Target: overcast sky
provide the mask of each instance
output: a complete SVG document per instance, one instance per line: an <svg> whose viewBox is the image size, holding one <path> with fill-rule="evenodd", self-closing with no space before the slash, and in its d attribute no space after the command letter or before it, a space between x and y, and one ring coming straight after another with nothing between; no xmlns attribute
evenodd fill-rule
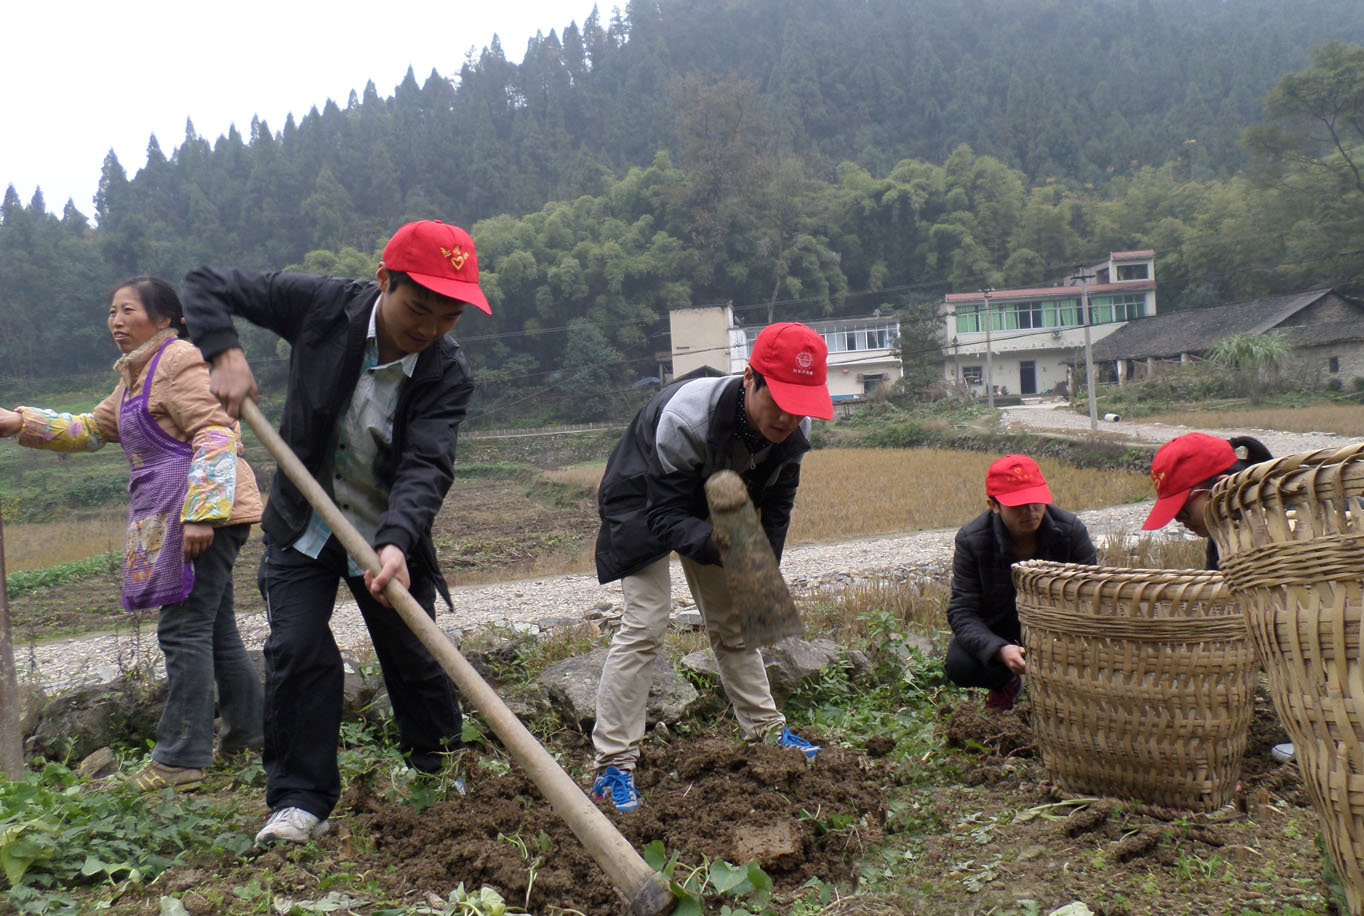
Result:
<svg viewBox="0 0 1364 916"><path fill-rule="evenodd" d="M381 97L389 97L411 64L420 85L433 70L454 78L471 48L480 52L497 33L507 59L520 63L529 37L586 20L594 0L499 0L478 3L429 0L334 0L328 4L298 0L234 0L225 4L198 0L129 0L114 2L28 0L7 5L3 17L5 40L0 52L0 189L12 183L25 205L40 185L48 209L59 214L68 198L89 217L105 154L112 147L130 178L145 164L148 139L154 133L167 157L183 141L186 118L212 143L234 123L247 136L253 115L260 115L278 133L291 111L297 120L330 97L343 107L352 88L359 93L372 78ZM604 26L618 2L598 3Z"/></svg>

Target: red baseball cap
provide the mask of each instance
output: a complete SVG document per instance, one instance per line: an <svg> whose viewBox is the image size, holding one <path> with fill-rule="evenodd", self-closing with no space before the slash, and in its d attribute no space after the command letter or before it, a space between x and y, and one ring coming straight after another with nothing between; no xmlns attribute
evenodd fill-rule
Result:
<svg viewBox="0 0 1364 916"><path fill-rule="evenodd" d="M1028 456L1019 453L1002 457L991 464L987 472L986 483L987 495L993 497L1003 505L1011 507L1035 503L1052 504L1053 498L1046 481L1035 461Z"/></svg>
<svg viewBox="0 0 1364 916"><path fill-rule="evenodd" d="M473 239L462 228L435 220L424 220L405 224L396 231L382 253L382 263L387 269L405 272L418 284L438 294L470 304L487 314L491 314L490 306L478 285L478 267Z"/></svg>
<svg viewBox="0 0 1364 916"><path fill-rule="evenodd" d="M827 386L827 346L821 336L808 326L797 322L782 322L765 326L755 339L748 364L763 376L774 400L781 410L793 416L807 416L830 420L833 415L832 401Z"/></svg>
<svg viewBox="0 0 1364 916"><path fill-rule="evenodd" d="M1148 530L1162 528L1178 514L1195 486L1229 470L1238 458L1231 444L1225 439L1203 433L1193 432L1174 438L1160 447L1154 456L1151 467L1151 477L1156 487L1157 501L1141 529Z"/></svg>

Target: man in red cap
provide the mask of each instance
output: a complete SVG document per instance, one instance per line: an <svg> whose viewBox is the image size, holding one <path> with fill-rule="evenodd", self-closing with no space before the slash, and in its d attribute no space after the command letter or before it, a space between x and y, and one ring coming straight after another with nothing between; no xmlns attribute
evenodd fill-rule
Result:
<svg viewBox="0 0 1364 916"><path fill-rule="evenodd" d="M829 419L834 413L826 382L827 348L822 338L805 324L786 322L767 326L757 337L743 375L678 382L663 389L641 409L611 455L599 488L600 529L595 549L599 581L621 580L624 603L620 629L614 637L602 673L594 732L596 778L592 793L626 812L641 803L633 775L645 729L646 701L671 610L670 554L675 551L702 616L726 692L741 730L750 741L770 740L813 758L820 749L791 731L774 703L760 650L743 643L710 524L704 484L713 473L728 469L741 474L779 561L798 484L801 457L809 448L810 417Z"/></svg>
<svg viewBox="0 0 1364 916"><path fill-rule="evenodd" d="M986 478L987 510L956 534L952 591L947 614L952 633L945 662L945 674L959 686L988 688L985 709L1010 710L1018 694L1026 668L1011 565L1029 558L1085 564L1095 564L1097 554L1084 525L1076 516L1052 505L1052 494L1036 462L1026 455L1008 455L990 464Z"/></svg>
<svg viewBox="0 0 1364 916"><path fill-rule="evenodd" d="M212 365L211 388L235 418L244 398L257 396L256 382L239 344L233 314L273 331L291 343L290 372L280 434L379 555L380 571L361 570L286 475L276 472L263 523L266 547L259 578L271 626L265 646L265 764L270 815L256 842L305 842L325 832L340 790L336 751L341 716L343 667L329 624L339 579L344 579L360 607L381 665L403 748L413 768L438 772L447 752L460 746L461 716L455 685L400 618L384 607L383 587L396 577L434 618L435 593L450 601L432 543L431 524L452 482L456 438L473 386L469 362L449 333L469 305L488 314L489 304L480 289L474 242L463 229L436 220L404 224L386 245L373 283L297 274L197 268L184 279L182 297L191 338Z"/></svg>

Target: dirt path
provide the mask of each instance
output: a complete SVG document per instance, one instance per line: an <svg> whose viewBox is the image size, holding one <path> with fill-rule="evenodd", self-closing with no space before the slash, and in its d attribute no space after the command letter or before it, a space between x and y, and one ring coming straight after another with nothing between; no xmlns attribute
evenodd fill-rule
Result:
<svg viewBox="0 0 1364 916"><path fill-rule="evenodd" d="M1108 435L1120 435L1131 439L1159 443L1195 430L1225 437L1248 435L1260 439L1276 457L1324 448L1337 448L1356 443L1360 440L1323 432L1296 433L1245 427L1221 428L1192 427L1155 423L1119 421L1107 422L1099 420L1099 430ZM1064 402L1044 401L1039 403L1007 408L1001 410L1001 428L1008 429L1048 430L1072 432L1090 431L1089 416L1071 411Z"/></svg>
<svg viewBox="0 0 1364 916"><path fill-rule="evenodd" d="M449 633L496 625L532 630L545 622L620 610L619 584L599 585L593 575L568 574L454 588L455 611L439 606L436 622ZM899 578L945 570L950 562L954 529L937 529L827 543L789 546L785 552L781 569L797 595L869 579ZM141 660L160 667L153 624L136 631L95 634L42 643L16 646L16 662L21 679L50 689L111 679ZM1004 409L1000 424L1005 428L1087 432L1089 418L1049 403ZM1255 435L1277 455L1350 444L1353 440L1325 433L1301 434L1251 429L1207 430L1219 435ZM1078 513L1096 538L1138 531L1150 503L1134 503ZM331 625L342 651L364 651L369 638L354 603L339 603ZM1189 429L1169 425L1122 422L1102 425L1104 430L1151 442L1162 442ZM241 632L250 649L260 647L269 628L262 613L241 616ZM689 607L689 594L678 563L673 563L672 576L679 610ZM1160 535L1177 538L1185 535L1172 525Z"/></svg>
<svg viewBox="0 0 1364 916"><path fill-rule="evenodd" d="M490 625L532 630L544 624L591 615L618 613L622 605L619 583L599 584L594 575L568 574L453 588L454 612L438 604L437 623L447 632L471 630ZM955 527L827 543L790 546L785 550L781 567L791 589L798 595L875 579L896 579L945 571L950 563ZM129 629L16 646L16 663L21 680L52 689L110 680L139 662L160 666L153 623L136 631ZM1136 531L1150 506L1138 503L1078 513L1095 536ZM334 614L331 627L342 652L365 651L369 637L354 602L340 602ZM249 649L261 647L269 628L264 613L239 616L239 628ZM679 562L672 563L673 593L678 611L693 608Z"/></svg>

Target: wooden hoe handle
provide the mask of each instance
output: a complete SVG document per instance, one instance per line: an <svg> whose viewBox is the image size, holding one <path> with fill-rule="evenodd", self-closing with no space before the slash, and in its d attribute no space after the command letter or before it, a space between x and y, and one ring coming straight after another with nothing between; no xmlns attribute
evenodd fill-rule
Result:
<svg viewBox="0 0 1364 916"><path fill-rule="evenodd" d="M634 916L659 916L672 910L676 901L665 880L655 872L527 729L442 632L408 591L394 579L383 590L388 602L440 664L547 799L608 877ZM376 572L381 568L375 551L346 518L250 399L242 401L241 416L350 554L366 568Z"/></svg>

